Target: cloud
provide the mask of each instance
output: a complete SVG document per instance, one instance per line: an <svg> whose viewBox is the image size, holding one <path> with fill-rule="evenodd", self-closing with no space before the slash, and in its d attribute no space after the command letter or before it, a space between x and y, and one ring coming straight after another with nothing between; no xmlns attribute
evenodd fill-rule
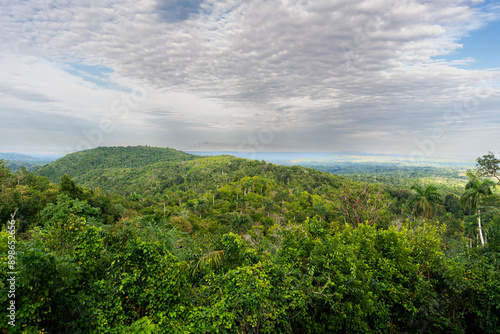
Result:
<svg viewBox="0 0 500 334"><path fill-rule="evenodd" d="M9 98L14 98L18 100L37 102L38 103L54 102L55 100L46 95L40 94L26 88L20 88L10 87L6 85L0 85L0 98L4 101Z"/></svg>
<svg viewBox="0 0 500 334"><path fill-rule="evenodd" d="M109 105L122 93L141 87L147 90L149 96L133 110L133 119L117 121L118 130L112 135L115 142L127 142L126 130L134 126L136 133L157 133L159 128L184 131L185 147L201 142L248 142L248 136L258 137L260 132L277 127L273 120L281 114L279 131L273 129L273 141L258 147L295 145L298 149L337 149L350 140L349 145L411 152L416 141L429 135L432 129L446 125L445 112L471 99L480 106L467 110L469 121L487 113L496 119L500 74L500 69L482 70L466 70L459 65L474 59L448 61L443 57L461 48L460 39L485 26L483 22L498 19L499 8L491 5L484 7L476 1L339 1L262 0L122 1L54 1L46 4L7 2L1 3L6 12L0 15L0 26L5 33L1 44L13 54L48 60L42 74L61 79L44 88L33 75L11 73L9 80L13 86L20 84L25 95L51 106L54 113L69 113L86 119L109 113ZM3 94L22 96L21 92L2 88ZM488 97L476 94L479 86L489 90ZM158 135L157 139L149 137L153 144L163 143L166 137ZM447 127L451 137L464 129ZM25 101L15 105L35 108ZM66 78L57 68L76 78ZM476 130L485 124L473 121ZM93 73L98 68L107 69L105 73ZM83 64L79 69L70 64Z"/></svg>

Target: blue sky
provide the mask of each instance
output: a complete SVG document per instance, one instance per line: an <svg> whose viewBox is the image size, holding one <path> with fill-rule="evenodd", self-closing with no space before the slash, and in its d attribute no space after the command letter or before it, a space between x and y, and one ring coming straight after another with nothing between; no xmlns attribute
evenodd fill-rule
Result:
<svg viewBox="0 0 500 334"><path fill-rule="evenodd" d="M246 151L357 151L404 155L413 160L437 155L478 156L497 149L500 141L500 6L496 1L456 0L428 1L350 0L250 0L139 0L84 0L14 1L0 0L0 72L0 151L72 151L107 145L150 145L189 150Z"/></svg>
<svg viewBox="0 0 500 334"><path fill-rule="evenodd" d="M121 87L119 84L109 80L109 76L113 73L113 69L100 65L87 65L79 63L68 63L63 65L63 70L68 73L81 79L89 82L94 85L98 89L109 89L130 92L130 90L125 87Z"/></svg>
<svg viewBox="0 0 500 334"><path fill-rule="evenodd" d="M449 60L471 59L475 60L465 67L472 69L491 69L500 67L500 21L494 21L486 24L484 27L472 32L458 41L458 43L462 44L462 48L458 49L445 58Z"/></svg>

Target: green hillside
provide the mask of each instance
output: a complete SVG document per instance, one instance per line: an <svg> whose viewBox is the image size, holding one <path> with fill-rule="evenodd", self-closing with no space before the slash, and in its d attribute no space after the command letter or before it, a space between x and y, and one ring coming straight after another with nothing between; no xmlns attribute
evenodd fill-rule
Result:
<svg viewBox="0 0 500 334"><path fill-rule="evenodd" d="M283 221L289 220L301 222L314 215L331 220L340 215L339 198L342 193L361 192L363 185L338 176L308 168L293 166L280 166L261 161L237 158L230 156L200 157L196 155L194 160L174 161L165 161L152 164L147 163L153 160L144 159L144 164L135 163L138 167L124 167L118 164L106 165L89 158L102 156L102 148L92 152L87 152L87 158L72 162L72 170L79 171L72 179L78 186L91 189L98 189L106 194L123 196L122 204L136 212L162 214L177 218L184 209L203 219L219 219L231 224L234 215L248 214L252 221L245 228L250 228L253 221L270 225L276 220ZM388 202L384 206L373 212L373 216L383 216L388 223ZM376 203L386 201L387 193L378 186L370 186L381 197ZM61 163L68 164L66 157L44 168L59 171ZM122 158L123 154L107 154L108 161L116 161ZM364 213L359 213L359 217L370 218ZM133 152L140 152L140 148L132 148ZM191 222L196 226L200 222Z"/></svg>
<svg viewBox="0 0 500 334"><path fill-rule="evenodd" d="M113 168L89 170L84 174L74 177L75 183L88 188L99 188L106 191L113 191L124 195L131 192L144 195L147 190L149 194L160 194L166 191L193 191L197 193L209 192L213 190L248 177L257 177L265 178L288 188L298 188L314 193L327 185L334 184L338 187L341 182L347 180L342 177L318 171L314 169L294 166L290 167L271 164L261 161L248 160L229 156L218 156L214 157L200 157L195 160L180 162L163 162L135 168Z"/></svg>
<svg viewBox="0 0 500 334"><path fill-rule="evenodd" d="M159 162L176 162L192 160L200 157L169 148L163 148L144 146L138 146L134 147L128 146L126 147L100 147L93 149L72 153L65 156L48 165L41 168L36 171L37 175L44 176L53 182L59 182L60 178L65 174L71 177L80 177L92 170L114 168L134 168L147 166Z"/></svg>

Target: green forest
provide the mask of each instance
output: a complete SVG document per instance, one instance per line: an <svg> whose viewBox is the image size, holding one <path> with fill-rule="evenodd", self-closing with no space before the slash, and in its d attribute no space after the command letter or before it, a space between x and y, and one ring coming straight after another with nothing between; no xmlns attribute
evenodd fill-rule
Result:
<svg viewBox="0 0 500 334"><path fill-rule="evenodd" d="M500 161L491 152L478 158L476 167L451 180L446 172L437 175L443 182L418 173L407 179L394 175L377 179L343 176L300 166L283 166L225 155L208 157L191 155L174 149L138 146L134 147L104 147L73 153L33 171L19 165L14 172L0 159L0 256L1 260L0 301L1 332L9 333L500 333L500 192ZM12 292L15 296L15 319L9 316ZM11 282L11 272L15 272L15 287ZM16 242L13 250L11 241L14 234Z"/></svg>

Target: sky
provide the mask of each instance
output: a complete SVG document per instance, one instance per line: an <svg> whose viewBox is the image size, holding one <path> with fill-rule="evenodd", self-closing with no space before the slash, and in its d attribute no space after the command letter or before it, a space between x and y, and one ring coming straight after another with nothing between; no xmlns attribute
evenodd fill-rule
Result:
<svg viewBox="0 0 500 334"><path fill-rule="evenodd" d="M356 151L405 155L414 160L434 156L480 156L490 151L500 153L500 2L489 1L436 0L432 1L356 0L229 0L225 1L207 0L48 0L42 1L0 0L0 152L69 152L101 146L149 145L194 151L299 151L322 152Z"/></svg>

